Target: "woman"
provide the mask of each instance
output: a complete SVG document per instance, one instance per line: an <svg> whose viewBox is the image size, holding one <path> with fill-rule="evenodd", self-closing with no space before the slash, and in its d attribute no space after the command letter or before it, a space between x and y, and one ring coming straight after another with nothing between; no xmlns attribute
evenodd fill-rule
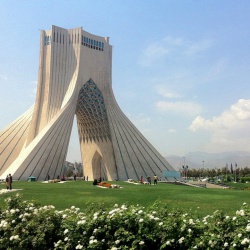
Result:
<svg viewBox="0 0 250 250"><path fill-rule="evenodd" d="M7 174L6 181L6 186L7 190L9 190L10 184L10 179L8 175Z"/></svg>

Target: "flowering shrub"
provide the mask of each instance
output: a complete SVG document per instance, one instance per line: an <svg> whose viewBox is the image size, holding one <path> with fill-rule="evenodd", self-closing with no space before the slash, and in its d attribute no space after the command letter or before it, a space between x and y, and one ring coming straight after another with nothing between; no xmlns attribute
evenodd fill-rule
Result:
<svg viewBox="0 0 250 250"><path fill-rule="evenodd" d="M94 207L85 213L81 212L80 209L73 206L62 211L58 211L52 206L39 206L31 202L24 201L18 196L6 199L6 209L0 212L0 249L78 249L108 249L112 250L125 249L216 249L248 249L250 246L250 209L247 204L243 204L241 209L237 211L233 217L216 210L212 215L208 215L203 218L184 212L180 210L168 211L167 207L158 202L148 209L140 206L116 205L111 210L105 209L105 205L98 209Z"/></svg>

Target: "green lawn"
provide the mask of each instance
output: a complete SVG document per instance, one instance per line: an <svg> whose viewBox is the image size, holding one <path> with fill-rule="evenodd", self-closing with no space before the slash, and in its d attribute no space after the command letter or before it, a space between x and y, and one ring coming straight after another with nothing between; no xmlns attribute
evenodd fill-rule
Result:
<svg viewBox="0 0 250 250"><path fill-rule="evenodd" d="M42 205L54 205L59 210L71 207L73 205L82 209L80 210L89 209L93 204L99 204L100 206L111 207L116 203L120 205L125 204L139 204L148 207L158 200L166 204L171 211L174 208L179 208L186 211L197 212L200 216L204 216L208 214L212 214L215 210L223 210L229 215L233 215L235 211L240 209L241 205L245 202L250 204L250 190L218 189L206 189L184 186L162 183L155 185L136 185L123 182L112 182L123 187L119 189L103 189L92 185L92 182L78 181L71 181L63 183L49 183L18 181L14 181L13 186L14 189L23 189L19 191L24 200L32 200ZM0 207L3 208L5 204L4 201L5 198L16 194L16 192L10 192L5 194L0 194ZM5 184L1 184L0 188L5 189Z"/></svg>

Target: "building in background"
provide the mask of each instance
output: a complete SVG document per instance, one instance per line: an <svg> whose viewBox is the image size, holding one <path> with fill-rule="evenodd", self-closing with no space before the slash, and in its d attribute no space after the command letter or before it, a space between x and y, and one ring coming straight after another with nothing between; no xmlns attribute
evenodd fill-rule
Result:
<svg viewBox="0 0 250 250"><path fill-rule="evenodd" d="M39 180L44 180L49 173L51 178L62 176L74 118L76 114L81 152L84 169L83 175L88 176L89 180L104 178L108 180L114 180L139 179L143 176L161 176L164 170L175 171L172 167L145 138L135 127L120 109L115 99L112 88L112 47L109 43L109 38L91 34L80 28L68 29L52 26L51 30L41 31L40 42L40 53L38 83L35 105L0 132L0 178L4 178L7 174L12 173L14 179L26 180L29 176L34 176Z"/></svg>

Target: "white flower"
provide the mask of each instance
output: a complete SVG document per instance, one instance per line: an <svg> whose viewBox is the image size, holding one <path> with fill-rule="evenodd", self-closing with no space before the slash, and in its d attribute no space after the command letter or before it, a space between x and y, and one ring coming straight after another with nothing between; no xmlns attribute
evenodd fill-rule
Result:
<svg viewBox="0 0 250 250"><path fill-rule="evenodd" d="M59 246L62 241L60 240L56 243L54 243L55 248L56 247Z"/></svg>
<svg viewBox="0 0 250 250"><path fill-rule="evenodd" d="M119 244L120 242L120 240L116 240L115 243L115 244Z"/></svg>
<svg viewBox="0 0 250 250"><path fill-rule="evenodd" d="M82 249L84 247L81 245L79 243L76 247L76 249Z"/></svg>
<svg viewBox="0 0 250 250"><path fill-rule="evenodd" d="M68 233L69 230L67 229L64 230L64 235Z"/></svg>
<svg viewBox="0 0 250 250"><path fill-rule="evenodd" d="M171 243L172 242L168 241L167 240L166 245L171 245Z"/></svg>
<svg viewBox="0 0 250 250"><path fill-rule="evenodd" d="M231 217L227 216L226 215L225 219L229 219Z"/></svg>
<svg viewBox="0 0 250 250"><path fill-rule="evenodd" d="M82 225L86 223L86 220L81 220L77 222L78 225Z"/></svg>
<svg viewBox="0 0 250 250"><path fill-rule="evenodd" d="M141 218L139 221L139 223L142 223L144 220Z"/></svg>
<svg viewBox="0 0 250 250"><path fill-rule="evenodd" d="M160 221L159 226L162 226L163 224L163 222L161 222Z"/></svg>
<svg viewBox="0 0 250 250"><path fill-rule="evenodd" d="M15 220L12 220L12 223L15 223Z"/></svg>
<svg viewBox="0 0 250 250"><path fill-rule="evenodd" d="M154 218L154 216L153 215L149 215L149 218L153 220Z"/></svg>
<svg viewBox="0 0 250 250"><path fill-rule="evenodd" d="M238 210L237 212L236 210L236 215L244 216L245 214L244 210Z"/></svg>
<svg viewBox="0 0 250 250"><path fill-rule="evenodd" d="M244 238L241 243L243 245L247 244L249 241L249 240L250 239Z"/></svg>
<svg viewBox="0 0 250 250"><path fill-rule="evenodd" d="M124 204L123 206L122 204L121 209L126 210L127 208Z"/></svg>
<svg viewBox="0 0 250 250"><path fill-rule="evenodd" d="M140 241L139 244L140 245L144 245L144 241Z"/></svg>
<svg viewBox="0 0 250 250"><path fill-rule="evenodd" d="M250 224L247 224L246 231L249 232L250 230Z"/></svg>
<svg viewBox="0 0 250 250"><path fill-rule="evenodd" d="M17 211L15 209L11 209L10 212L12 214L13 214Z"/></svg>
<svg viewBox="0 0 250 250"><path fill-rule="evenodd" d="M112 247L111 250L117 250L117 248L116 247Z"/></svg>
<svg viewBox="0 0 250 250"><path fill-rule="evenodd" d="M224 244L224 247L227 247L228 245L228 243L226 241Z"/></svg>
<svg viewBox="0 0 250 250"><path fill-rule="evenodd" d="M138 213L139 214L143 213L143 211L141 210L139 210Z"/></svg>
<svg viewBox="0 0 250 250"><path fill-rule="evenodd" d="M92 244L97 243L97 239L94 239L94 236L91 236L90 239L89 244Z"/></svg>
<svg viewBox="0 0 250 250"><path fill-rule="evenodd" d="M239 232L238 237L241 238L242 236L241 232L240 234Z"/></svg>
<svg viewBox="0 0 250 250"><path fill-rule="evenodd" d="M116 204L113 206L117 208L118 206L118 204Z"/></svg>
<svg viewBox="0 0 250 250"><path fill-rule="evenodd" d="M189 219L189 224L193 225L194 223L193 219Z"/></svg>
<svg viewBox="0 0 250 250"><path fill-rule="evenodd" d="M178 241L180 244L184 241L185 238L183 237L181 237Z"/></svg>
<svg viewBox="0 0 250 250"><path fill-rule="evenodd" d="M71 206L71 209L75 209L75 206Z"/></svg>
<svg viewBox="0 0 250 250"><path fill-rule="evenodd" d="M245 203L244 201L243 206L247 205L246 201Z"/></svg>
<svg viewBox="0 0 250 250"><path fill-rule="evenodd" d="M190 233L193 231L189 228L188 231Z"/></svg>
<svg viewBox="0 0 250 250"><path fill-rule="evenodd" d="M233 217L232 219L233 221L237 219L237 217Z"/></svg>
<svg viewBox="0 0 250 250"><path fill-rule="evenodd" d="M66 214L63 214L62 218L64 219L68 216Z"/></svg>
<svg viewBox="0 0 250 250"><path fill-rule="evenodd" d="M66 237L65 236L64 241L68 241L68 237Z"/></svg>

